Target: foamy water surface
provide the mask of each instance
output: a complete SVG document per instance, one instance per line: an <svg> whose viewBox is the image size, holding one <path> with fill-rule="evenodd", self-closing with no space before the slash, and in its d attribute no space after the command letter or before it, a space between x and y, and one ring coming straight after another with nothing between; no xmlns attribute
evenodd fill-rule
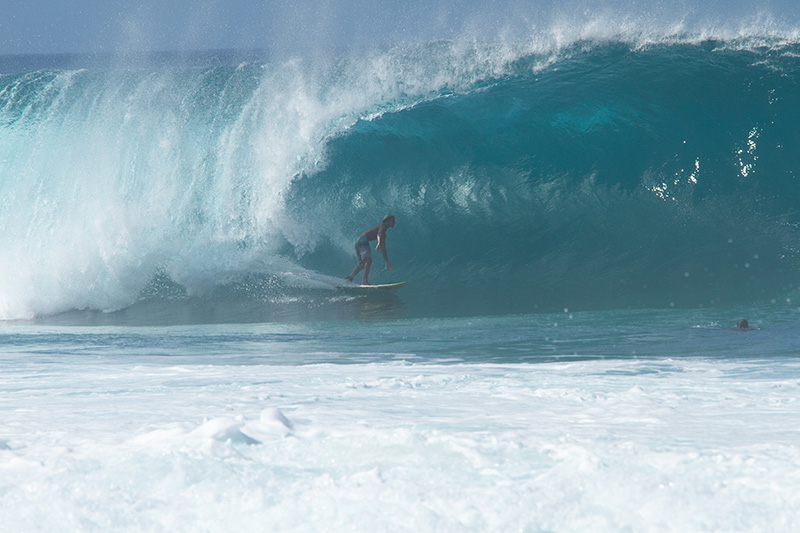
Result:
<svg viewBox="0 0 800 533"><path fill-rule="evenodd" d="M177 328L22 328L7 335L0 403L0 519L7 531L192 530L314 531L588 531L652 530L673 531L793 531L800 521L800 364L794 357L701 357L627 356L623 357L547 356L534 363L466 363L479 349L469 331L495 330L494 348L483 348L488 354L513 351L533 357L557 338L533 326L522 336L522 324L542 324L536 316L419 322L407 321L280 326L196 326ZM749 342L766 329L738 332L719 327L666 330L664 341L699 332L710 342L734 335ZM597 352L628 335L650 336L645 327L596 342ZM572 318L582 323L560 337L569 344L597 315ZM448 352L467 355L444 361ZM512 337L500 342L505 325Z"/></svg>

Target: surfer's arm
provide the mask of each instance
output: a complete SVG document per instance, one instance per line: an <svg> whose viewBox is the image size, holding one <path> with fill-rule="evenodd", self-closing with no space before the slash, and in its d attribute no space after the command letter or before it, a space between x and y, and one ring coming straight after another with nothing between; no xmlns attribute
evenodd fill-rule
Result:
<svg viewBox="0 0 800 533"><path fill-rule="evenodd" d="M392 265L388 258L386 247L385 233L378 233L377 237L377 241L376 249L382 253L386 266L387 270L391 270Z"/></svg>

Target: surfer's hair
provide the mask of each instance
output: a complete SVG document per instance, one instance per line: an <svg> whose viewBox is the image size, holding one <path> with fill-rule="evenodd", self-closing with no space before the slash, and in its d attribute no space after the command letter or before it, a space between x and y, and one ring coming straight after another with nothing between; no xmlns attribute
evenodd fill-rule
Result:
<svg viewBox="0 0 800 533"><path fill-rule="evenodd" d="M395 216L392 214L386 214L383 219L383 223L385 223L391 220L395 220Z"/></svg>

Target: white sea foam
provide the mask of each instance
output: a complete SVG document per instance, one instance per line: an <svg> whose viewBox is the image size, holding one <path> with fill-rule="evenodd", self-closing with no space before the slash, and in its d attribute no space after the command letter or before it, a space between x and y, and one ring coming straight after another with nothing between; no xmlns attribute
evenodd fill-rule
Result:
<svg viewBox="0 0 800 533"><path fill-rule="evenodd" d="M0 435L0 519L8 530L189 530L206 529L357 531L659 530L794 531L800 523L800 449L798 438L800 367L794 362L661 360L599 361L520 365L414 365L405 363L291 366L221 366L70 362L17 364L4 378Z"/></svg>

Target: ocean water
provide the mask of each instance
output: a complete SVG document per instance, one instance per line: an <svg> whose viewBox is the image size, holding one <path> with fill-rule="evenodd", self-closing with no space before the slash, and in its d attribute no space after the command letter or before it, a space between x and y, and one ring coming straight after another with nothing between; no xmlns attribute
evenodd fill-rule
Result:
<svg viewBox="0 0 800 533"><path fill-rule="evenodd" d="M754 31L731 35L672 33L485 41L457 40L290 60L232 53L164 54L130 57L64 56L0 58L0 520L7 531L795 531L800 525L800 354L798 277L800 137L800 45L795 35ZM389 211L398 218L387 239L392 272L376 257L371 282L408 281L398 292L367 294L336 289L355 264L353 241ZM733 328L741 317L750 321L747 331Z"/></svg>

